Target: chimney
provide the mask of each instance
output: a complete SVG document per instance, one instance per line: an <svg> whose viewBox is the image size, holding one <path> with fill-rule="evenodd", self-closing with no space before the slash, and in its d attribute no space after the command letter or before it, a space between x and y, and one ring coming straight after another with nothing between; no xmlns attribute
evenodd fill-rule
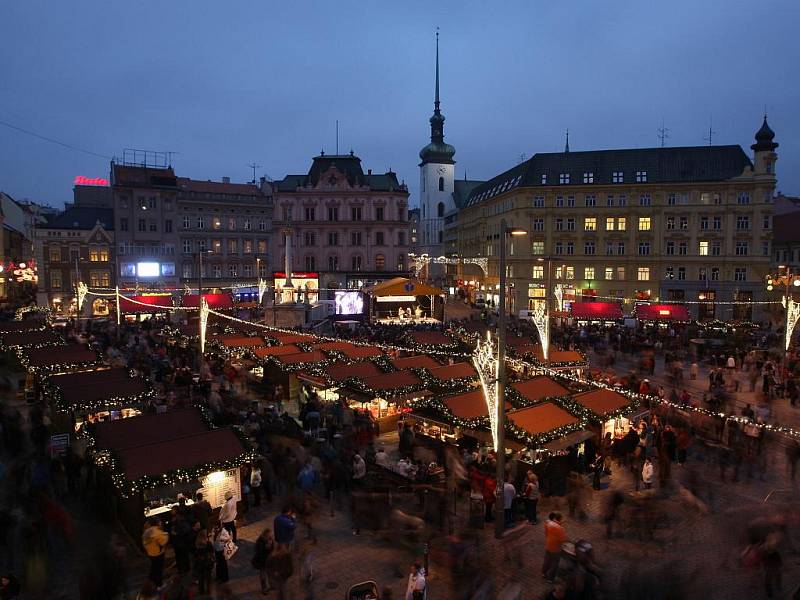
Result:
<svg viewBox="0 0 800 600"><path fill-rule="evenodd" d="M368 175L372 175L372 169L368 169Z"/></svg>
<svg viewBox="0 0 800 600"><path fill-rule="evenodd" d="M222 177L222 183L229 184L230 182L230 177L224 176L226 177Z"/></svg>

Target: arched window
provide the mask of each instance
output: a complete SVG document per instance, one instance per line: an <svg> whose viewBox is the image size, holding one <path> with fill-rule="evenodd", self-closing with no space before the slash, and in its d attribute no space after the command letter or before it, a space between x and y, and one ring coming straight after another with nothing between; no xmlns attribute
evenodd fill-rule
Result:
<svg viewBox="0 0 800 600"><path fill-rule="evenodd" d="M382 254L377 254L375 257L375 267L377 271L382 271L385 267L385 256Z"/></svg>
<svg viewBox="0 0 800 600"><path fill-rule="evenodd" d="M438 184L439 191L444 191L444 179L443 177L439 177Z"/></svg>
<svg viewBox="0 0 800 600"><path fill-rule="evenodd" d="M444 204L443 202L439 202L437 206L437 216L441 218L442 217L444 216Z"/></svg>

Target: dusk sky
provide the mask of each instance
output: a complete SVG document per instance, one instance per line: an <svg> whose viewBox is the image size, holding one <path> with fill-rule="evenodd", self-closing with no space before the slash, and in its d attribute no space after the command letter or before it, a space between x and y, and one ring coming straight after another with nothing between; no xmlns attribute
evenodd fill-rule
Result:
<svg viewBox="0 0 800 600"><path fill-rule="evenodd" d="M800 46L796 42L800 10L798 1L685 0L659 3L628 0L553 2L188 2L35 2L4 2L0 8L0 121L109 158L103 158L68 149L0 125L0 191L56 206L71 199L74 176L108 177L109 159L127 148L173 151L176 174L201 179L250 180L252 160L263 166L256 173L278 179L289 173L305 173L318 151L335 152L335 119L340 120L340 152L355 151L366 168L381 172L391 168L410 185L413 206L417 203L419 149L428 142L433 99L435 27L441 30L441 88L446 140L456 147L457 178L488 179L534 153L563 150L565 129L569 127L571 150L657 146L662 118L669 131L668 146L704 145L712 117L715 144L741 144L748 154L765 107L778 144L778 190L800 194L800 152L795 141L800 133Z"/></svg>

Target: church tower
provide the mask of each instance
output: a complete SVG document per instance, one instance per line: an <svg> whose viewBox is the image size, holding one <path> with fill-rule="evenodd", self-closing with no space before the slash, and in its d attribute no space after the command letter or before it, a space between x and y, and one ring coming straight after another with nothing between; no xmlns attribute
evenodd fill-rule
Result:
<svg viewBox="0 0 800 600"><path fill-rule="evenodd" d="M444 142L444 123L445 119L440 110L439 79L439 36L436 32L436 43L435 90L434 112L430 119L431 133L430 142L420 152L420 222L418 240L421 253L427 253L435 258L444 254L443 232L445 214L456 209L453 198L454 184L454 162L455 147Z"/></svg>

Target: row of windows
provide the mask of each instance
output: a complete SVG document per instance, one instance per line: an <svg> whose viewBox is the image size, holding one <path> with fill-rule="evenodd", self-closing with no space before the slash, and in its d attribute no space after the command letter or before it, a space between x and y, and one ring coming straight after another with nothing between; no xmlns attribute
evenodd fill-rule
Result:
<svg viewBox="0 0 800 600"><path fill-rule="evenodd" d="M623 171L612 171L612 183L625 183L625 175ZM647 171L635 171L635 182L640 183L647 183L648 179ZM571 173L559 173L559 184L564 185L571 183ZM582 182L585 184L590 184L594 183L594 172L583 172ZM547 174L542 174L540 180L542 185L547 185Z"/></svg>
<svg viewBox="0 0 800 600"><path fill-rule="evenodd" d="M689 205L689 193L668 193L667 198L667 205L672 206ZM705 193L700 193L699 200L701 205L722 205L722 195L718 193ZM604 205L609 207L618 206L623 207L628 206L628 195L618 195L608 194ZM558 208L566 207L570 208L576 206L576 197L572 195L568 196L557 195L554 201L554 206ZM749 192L742 191L737 193L736 200L737 205L749 205L751 196ZM648 193L641 193L638 199L638 206L647 207L652 206L652 196ZM583 197L583 205L587 207L594 207L599 205L596 195L588 194ZM533 197L533 208L545 208L545 196L537 195ZM772 199L772 191L764 191L764 203L770 203Z"/></svg>
<svg viewBox="0 0 800 600"><path fill-rule="evenodd" d="M722 215L716 215L711 218L707 216L700 216L699 227L701 231L713 230L722 231L723 219ZM677 230L689 230L689 218L685 216L679 217L667 217L665 221L665 228L670 231ZM626 217L605 217L605 231L626 231L627 222ZM569 218L555 217L553 222L555 231L576 231L576 218ZM602 222L602 218L592 216L583 218L583 231L598 231L598 221ZM750 231L750 215L736 215L736 231ZM637 223L639 231L651 231L655 220L651 217L638 217ZM533 231L545 231L545 225L544 218L534 218L532 225ZM762 220L762 229L767 230L771 229L772 219L770 215L763 215Z"/></svg>
<svg viewBox="0 0 800 600"><path fill-rule="evenodd" d="M602 276L604 280L626 280L626 266L608 267L598 267L590 266L583 269L583 279L588 281L597 280ZM713 267L709 269L702 267L697 270L699 281L720 281L720 267ZM686 280L687 267L680 267L666 266L665 271L665 280ZM575 267L562 265L555 268L555 279L575 279ZM636 267L636 280L641 281L650 281L651 267ZM734 272L734 281L741 282L747 281L747 267L735 267ZM532 279L540 280L545 278L544 265L534 265L532 272Z"/></svg>
<svg viewBox="0 0 800 600"><path fill-rule="evenodd" d="M697 256L722 256L722 242L702 240L698 242ZM689 246L687 242L666 241L664 248L665 255L688 255ZM575 255L575 241L556 241L552 246L554 255ZM605 241L605 255L626 255L626 241ZM735 241L734 254L738 256L750 256L750 245L748 241ZM531 248L532 254L541 256L545 254L545 242L541 240L533 240ZM651 254L651 241L638 241L637 255L647 256ZM596 254L598 244L594 241L590 240L584 242L583 254L591 256ZM762 256L770 256L770 243L766 240L762 245ZM487 254L491 254L491 245L487 247Z"/></svg>
<svg viewBox="0 0 800 600"><path fill-rule="evenodd" d="M106 288L110 287L110 271L94 270L89 270L89 286L94 288L98 287L102 287ZM63 284L62 271L50 271L50 290L61 290ZM74 274L70 274L73 280L70 284L70 289L74 284Z"/></svg>
<svg viewBox="0 0 800 600"><path fill-rule="evenodd" d="M99 247L90 247L89 252L89 258L90 262L108 262L109 258L109 248L104 246ZM60 262L67 260L67 254L62 251L62 247L50 244L48 253L50 262ZM69 251L69 261L74 261L79 260L79 250L73 249Z"/></svg>
<svg viewBox="0 0 800 600"><path fill-rule="evenodd" d="M336 206L327 207L327 211L317 210L318 207L310 206L302 207L301 215L304 221L316 221L319 217L321 220L334 221L340 221L340 216L344 214L344 208ZM351 206L349 214L350 220L359 222L364 220L364 211L362 206ZM384 221L386 217L385 207L381 206L375 206L374 221ZM283 221L294 220L294 206L283 206ZM407 221L407 210L403 207L398 207L397 218L402 221ZM440 218L444 213L444 203L439 203L438 211Z"/></svg>
<svg viewBox="0 0 800 600"><path fill-rule="evenodd" d="M365 245L365 240L369 241L369 236L360 231L350 232L350 245L356 247ZM309 247L317 246L317 232L305 231L302 240L304 246ZM327 246L339 246L341 237L339 232L327 232ZM387 237L385 232L380 231L374 233L374 246L383 246L387 245ZM406 246L406 236L404 230L397 233L397 246Z"/></svg>
<svg viewBox="0 0 800 600"><path fill-rule="evenodd" d="M217 230L223 229L225 223L228 230L237 230L240 222L236 217L230 217L226 218L218 217L213 217L210 222L212 229ZM183 229L192 229L193 221L198 229L205 229L206 225L206 216L200 215L194 218L186 214L183 218ZM256 223L252 219L246 218L241 220L241 229L245 231L251 231ZM267 231L268 228L266 219L260 219L257 223L258 231ZM171 232L171 222L165 220L165 232ZM166 231L166 223L170 222L170 231Z"/></svg>
<svg viewBox="0 0 800 600"><path fill-rule="evenodd" d="M229 277L237 277L240 273L244 277L252 277L256 271L253 264L245 263L240 268L238 264L229 264L226 269L221 264L203 264L201 272L203 277L207 277L212 276L218 278L222 277L223 272L227 272ZM193 263L184 263L182 267L182 277L185 279L196 277L198 272L197 265ZM266 278L270 275L268 265L262 263L258 265L258 276Z"/></svg>
<svg viewBox="0 0 800 600"><path fill-rule="evenodd" d="M241 253L246 254L251 254L255 252L259 255L268 253L269 239L249 240L241 240L241 246L238 239L228 239L223 247L223 240L215 239L211 240L210 247L207 240L203 239L191 240L193 239L184 239L182 242L182 250L184 254L188 254L196 252L205 252L209 249L215 253L220 254L226 249L228 254L239 254L241 247Z"/></svg>

